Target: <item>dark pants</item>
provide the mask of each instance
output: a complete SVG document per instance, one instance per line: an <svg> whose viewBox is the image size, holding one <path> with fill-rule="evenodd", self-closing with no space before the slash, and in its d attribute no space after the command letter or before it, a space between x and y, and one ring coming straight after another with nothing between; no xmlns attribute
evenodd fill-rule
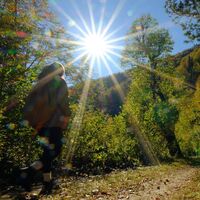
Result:
<svg viewBox="0 0 200 200"><path fill-rule="evenodd" d="M43 166L42 169L43 172L46 173L50 172L52 169L52 161L61 153L62 143L63 134L62 133L62 129L58 127L52 127L48 128L41 128L39 132L38 133L40 137L39 141L43 149L43 153L40 159L40 162L41 160Z"/></svg>

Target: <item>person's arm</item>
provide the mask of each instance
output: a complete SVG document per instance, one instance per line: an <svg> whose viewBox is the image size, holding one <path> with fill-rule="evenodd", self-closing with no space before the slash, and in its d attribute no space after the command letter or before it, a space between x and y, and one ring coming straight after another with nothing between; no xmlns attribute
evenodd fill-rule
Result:
<svg viewBox="0 0 200 200"><path fill-rule="evenodd" d="M69 105L68 88L66 83L63 79L61 82L60 90L59 88L58 100L57 102L59 109L60 109L62 114L63 114L62 121L63 121L63 125L64 127L68 124L70 116L71 116L71 111Z"/></svg>

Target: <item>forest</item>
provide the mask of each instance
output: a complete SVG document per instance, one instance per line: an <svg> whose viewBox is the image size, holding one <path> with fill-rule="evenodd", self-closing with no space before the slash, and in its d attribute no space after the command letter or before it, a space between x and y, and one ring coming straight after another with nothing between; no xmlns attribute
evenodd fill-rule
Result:
<svg viewBox="0 0 200 200"><path fill-rule="evenodd" d="M172 54L175 41L171 37L168 29L160 26L158 20L149 14L145 13L133 21L125 38L125 45L121 52L120 65L123 71L103 77L93 78L88 76L90 69L90 63L84 61L84 57L74 62L74 51L78 48L76 42L70 42L72 37L49 6L50 1L44 0L0 0L0 7L0 186L1 190L13 183L13 172L17 169L30 165L34 161L38 159L42 152L37 137L33 135L34 129L23 119L23 108L27 96L36 82L38 75L44 67L51 62L58 61L65 65L66 78L69 89L69 97L71 113L69 124L64 133L64 137L62 154L54 161L55 168L61 175L66 171L79 176L86 174L93 176L107 174L120 170L120 172L145 166L152 166L156 167L173 163L178 161L185 162L192 159L200 159L200 25L200 0L165 0L165 11L176 24L182 28L182 32L193 46L178 53ZM99 191L92 191L90 198L85 195L83 199L98 199ZM200 199L200 187L193 199ZM72 194L76 196L67 199L82 199L78 194ZM152 171L145 172L147 177L151 177ZM164 172L165 168L160 168L160 173ZM114 199L107 196L101 199ZM77 188L81 189L81 185L77 184ZM176 166L170 168L175 171ZM200 174L198 170L198 178ZM55 199L59 199L56 195Z"/></svg>

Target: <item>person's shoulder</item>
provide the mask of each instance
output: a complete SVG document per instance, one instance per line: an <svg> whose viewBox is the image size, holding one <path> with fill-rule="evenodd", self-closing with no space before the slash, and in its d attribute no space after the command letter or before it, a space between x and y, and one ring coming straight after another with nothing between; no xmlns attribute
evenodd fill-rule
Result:
<svg viewBox="0 0 200 200"><path fill-rule="evenodd" d="M65 79L61 77L60 76L60 81L64 84L66 85L67 84Z"/></svg>
<svg viewBox="0 0 200 200"><path fill-rule="evenodd" d="M53 88L57 89L64 87L67 87L67 85L64 79L60 77L54 77L49 83L49 85L55 87Z"/></svg>
<svg viewBox="0 0 200 200"><path fill-rule="evenodd" d="M67 82L61 77L60 76L57 80L58 82L59 88L62 90L68 90Z"/></svg>
<svg viewBox="0 0 200 200"><path fill-rule="evenodd" d="M67 87L67 82L62 78L60 78L61 85Z"/></svg>

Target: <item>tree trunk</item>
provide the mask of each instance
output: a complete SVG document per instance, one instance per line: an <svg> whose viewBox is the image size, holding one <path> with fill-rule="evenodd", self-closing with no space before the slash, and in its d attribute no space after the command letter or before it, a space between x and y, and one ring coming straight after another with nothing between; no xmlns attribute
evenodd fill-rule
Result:
<svg viewBox="0 0 200 200"><path fill-rule="evenodd" d="M154 70L155 70L156 66L155 62L151 62L150 67L151 67L150 76L151 81L150 85L152 92L154 102L156 103L156 78Z"/></svg>
<svg viewBox="0 0 200 200"><path fill-rule="evenodd" d="M169 152L172 157L181 158L183 157L183 155L180 148L179 144L177 140L174 132L168 128L164 128L162 131L164 132L167 143L167 145Z"/></svg>

